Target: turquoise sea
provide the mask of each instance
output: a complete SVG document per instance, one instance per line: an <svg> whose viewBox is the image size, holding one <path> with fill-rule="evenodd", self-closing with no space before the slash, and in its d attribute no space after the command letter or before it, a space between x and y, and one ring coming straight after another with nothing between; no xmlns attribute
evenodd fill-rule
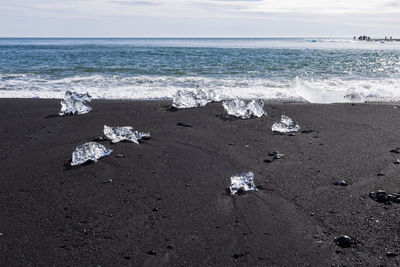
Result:
<svg viewBox="0 0 400 267"><path fill-rule="evenodd" d="M354 40L350 38L225 38L183 38L165 38L161 39L149 38L100 38L96 39L68 38L0 38L0 97L57 98L61 98L66 90L71 90L91 94L94 98L115 99L169 99L179 90L190 90L201 89L214 91L223 98L260 98L272 100L299 101L306 101L318 103L362 101L400 101L400 42L370 42Z"/></svg>

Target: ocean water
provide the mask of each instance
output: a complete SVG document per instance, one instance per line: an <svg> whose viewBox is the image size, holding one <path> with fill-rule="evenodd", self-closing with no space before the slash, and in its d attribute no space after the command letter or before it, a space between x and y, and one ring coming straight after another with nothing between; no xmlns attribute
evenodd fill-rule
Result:
<svg viewBox="0 0 400 267"><path fill-rule="evenodd" d="M177 90L212 90L223 99L242 98L250 99L259 98L275 101L306 101L315 103L352 102L368 101L375 102L400 101L400 42L376 42L354 41L350 38L334 39L286 38L248 39L124 39L120 38L112 39L57 39L1 38L0 43L0 97L23 98L62 98L66 89L88 94L99 99L171 99Z"/></svg>

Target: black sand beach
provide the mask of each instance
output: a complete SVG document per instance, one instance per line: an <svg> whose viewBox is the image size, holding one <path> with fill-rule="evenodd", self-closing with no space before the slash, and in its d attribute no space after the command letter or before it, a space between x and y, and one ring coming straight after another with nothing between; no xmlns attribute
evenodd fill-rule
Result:
<svg viewBox="0 0 400 267"><path fill-rule="evenodd" d="M58 117L59 100L0 99L0 266L219 266L355 266L399 265L400 258L386 252L400 253L399 233L400 203L388 205L374 201L367 195L372 191L400 192L400 165L392 164L400 155L389 151L400 145L400 109L384 104L332 104L328 105L300 104L268 104L264 107L270 116L246 120L227 118L221 104L212 103L203 108L167 111L168 101L92 101L93 111L85 115ZM102 134L104 124L111 126L129 125L141 131L150 131L152 138L140 144L101 142L114 150L110 157L79 167L70 168L71 153L76 147ZM230 186L230 176L243 171L253 171L259 192L231 197L224 190ZM311 133L297 133L293 136L273 134L270 127L283 114L293 117L303 129L315 130ZM355 241L351 248L341 248L334 243L334 238L342 234L351 236ZM285 158L266 163L268 152L276 150L285 154ZM332 185L337 180L347 180L348 186L344 187ZM178 121L192 127L177 126ZM112 178L111 184L102 182Z"/></svg>

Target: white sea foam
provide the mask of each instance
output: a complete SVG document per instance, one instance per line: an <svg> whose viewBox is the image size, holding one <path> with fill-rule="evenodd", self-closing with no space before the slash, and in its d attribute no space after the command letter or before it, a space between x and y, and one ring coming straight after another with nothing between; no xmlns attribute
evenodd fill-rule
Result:
<svg viewBox="0 0 400 267"><path fill-rule="evenodd" d="M88 93L95 99L139 99L143 100L158 99L172 99L179 90L190 91L204 90L218 95L218 100L226 100L239 98L246 99L263 99L269 101L300 101L316 103L349 102L400 102L400 79L396 78L383 79L343 80L338 78L326 79L310 79L298 78L291 80L277 81L259 78L214 78L197 76L181 77L153 76L138 76L126 77L101 75L77 76L60 79L48 79L30 74L16 74L14 75L0 75L0 98L63 98L65 91L70 90L78 92Z"/></svg>

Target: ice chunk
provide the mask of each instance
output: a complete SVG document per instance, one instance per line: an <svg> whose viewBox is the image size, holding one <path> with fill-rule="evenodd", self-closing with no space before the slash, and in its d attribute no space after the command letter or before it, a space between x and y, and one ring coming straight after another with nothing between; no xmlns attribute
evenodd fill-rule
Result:
<svg viewBox="0 0 400 267"><path fill-rule="evenodd" d="M253 115L257 117L262 117L262 116L267 113L263 110L264 102L261 100L257 100L245 101L241 99L236 100L223 101L222 105L225 109L229 115L231 115L245 119L249 118Z"/></svg>
<svg viewBox="0 0 400 267"><path fill-rule="evenodd" d="M144 137L150 137L150 133L146 133L135 131L134 131L132 127L128 126L118 127L111 127L104 125L104 135L114 143L117 143L121 141L126 140L139 144L139 140L140 140Z"/></svg>
<svg viewBox="0 0 400 267"><path fill-rule="evenodd" d="M300 127L294 120L287 116L283 115L281 117L281 122L275 122L272 126L272 131L284 133L292 132L296 132L300 130Z"/></svg>
<svg viewBox="0 0 400 267"><path fill-rule="evenodd" d="M71 165L73 166L85 163L87 161L91 160L95 162L100 158L105 156L109 156L111 154L112 150L107 148L104 146L98 143L94 142L89 142L82 145L78 146L72 154L72 160Z"/></svg>
<svg viewBox="0 0 400 267"><path fill-rule="evenodd" d="M93 109L89 106L88 106L86 102L91 102L92 98L88 93L84 94L80 94L75 92L67 91L66 90L64 98L61 102L61 110L59 113L60 116L66 115L81 114L85 114L91 111Z"/></svg>
<svg viewBox="0 0 400 267"><path fill-rule="evenodd" d="M199 89L193 91L185 90L181 90L177 91L175 95L173 97L173 102L172 106L179 109L182 108L190 108L204 106L208 103L216 99L215 93L212 91L206 91Z"/></svg>
<svg viewBox="0 0 400 267"><path fill-rule="evenodd" d="M240 173L236 175L231 177L231 183L230 190L232 195L236 194L239 191L258 191L254 183L254 173L252 172L248 172L246 173Z"/></svg>

